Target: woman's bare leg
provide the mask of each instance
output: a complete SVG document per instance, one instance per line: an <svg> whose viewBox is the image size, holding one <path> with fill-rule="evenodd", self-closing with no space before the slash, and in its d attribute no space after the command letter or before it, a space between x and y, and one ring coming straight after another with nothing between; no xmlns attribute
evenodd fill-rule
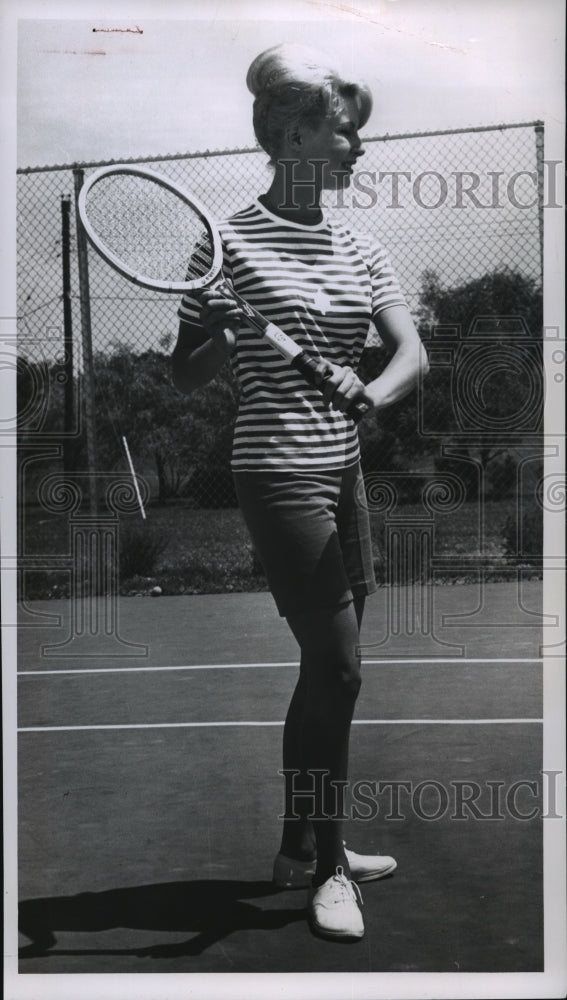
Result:
<svg viewBox="0 0 567 1000"><path fill-rule="evenodd" d="M297 796L292 811L301 818L287 818L284 823L281 852L289 857L304 860L317 856L316 885L333 875L339 864L349 873L343 842L343 825L340 816L340 800L333 782L345 782L348 776L348 752L351 722L360 686L360 670L358 653L359 633L365 598L357 598L356 603L289 616L288 621L301 649L300 676L289 707L284 730L284 770L301 772L293 777L293 789L313 792L317 785L313 772L325 772L319 783L317 800ZM307 818L315 811L320 818Z"/></svg>

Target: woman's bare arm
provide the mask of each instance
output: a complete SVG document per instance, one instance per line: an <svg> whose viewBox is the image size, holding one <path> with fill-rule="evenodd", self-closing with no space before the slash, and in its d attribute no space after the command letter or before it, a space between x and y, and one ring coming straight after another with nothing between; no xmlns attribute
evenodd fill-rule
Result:
<svg viewBox="0 0 567 1000"><path fill-rule="evenodd" d="M428 372L429 365L426 353L407 306L392 306L379 313L375 319L378 332L386 349L391 355L391 359L381 374L366 385L366 395L376 408L388 407L409 393Z"/></svg>
<svg viewBox="0 0 567 1000"><path fill-rule="evenodd" d="M173 379L175 386L182 392L189 394L199 387L212 380L235 349L236 341L236 334L241 318L241 313L235 304L211 291L202 293L201 329L182 321L180 322L178 339L172 355Z"/></svg>

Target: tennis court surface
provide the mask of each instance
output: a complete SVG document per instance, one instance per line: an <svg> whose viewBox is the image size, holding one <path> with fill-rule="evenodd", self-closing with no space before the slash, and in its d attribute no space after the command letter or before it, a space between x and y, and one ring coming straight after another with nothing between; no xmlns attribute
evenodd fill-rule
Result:
<svg viewBox="0 0 567 1000"><path fill-rule="evenodd" d="M399 864L392 877L362 886L366 935L354 945L313 938L306 922L304 891L276 891L271 883L271 866L278 847L285 786L279 774L283 721L297 673L297 648L268 593L119 599L119 641L103 632L89 637L91 656L78 656L69 636L76 608L63 601L37 602L23 611L19 637L19 827L20 973L455 972L537 972L543 969L542 747L541 583L527 580L518 591L517 583L435 587L426 595L428 627L404 628L404 621L421 621L424 594L385 588L369 599L362 638L363 684L351 740L351 788L346 800L348 845L356 851L392 854Z"/></svg>

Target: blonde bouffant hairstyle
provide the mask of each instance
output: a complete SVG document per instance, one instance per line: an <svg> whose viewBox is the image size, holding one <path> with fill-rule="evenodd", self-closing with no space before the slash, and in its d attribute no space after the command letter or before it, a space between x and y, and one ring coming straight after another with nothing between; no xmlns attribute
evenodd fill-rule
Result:
<svg viewBox="0 0 567 1000"><path fill-rule="evenodd" d="M254 132L261 147L269 154L272 165L280 153L286 132L292 125L301 124L316 127L337 112L341 105L341 98L350 97L356 100L360 113L359 126L366 124L372 109L372 96L364 82L345 79L324 55L303 45L282 44L270 48L256 57L249 68L246 81L248 89L254 95L253 118Z"/></svg>

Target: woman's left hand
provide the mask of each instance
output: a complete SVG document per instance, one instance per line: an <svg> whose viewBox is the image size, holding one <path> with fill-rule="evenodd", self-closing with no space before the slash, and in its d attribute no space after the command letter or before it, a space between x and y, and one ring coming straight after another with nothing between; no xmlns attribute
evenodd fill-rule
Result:
<svg viewBox="0 0 567 1000"><path fill-rule="evenodd" d="M367 393L365 387L352 368L345 366L340 366L329 363L332 373L329 377L325 379L320 388L324 397L334 408L345 413L355 400L362 400L372 407L373 403Z"/></svg>

